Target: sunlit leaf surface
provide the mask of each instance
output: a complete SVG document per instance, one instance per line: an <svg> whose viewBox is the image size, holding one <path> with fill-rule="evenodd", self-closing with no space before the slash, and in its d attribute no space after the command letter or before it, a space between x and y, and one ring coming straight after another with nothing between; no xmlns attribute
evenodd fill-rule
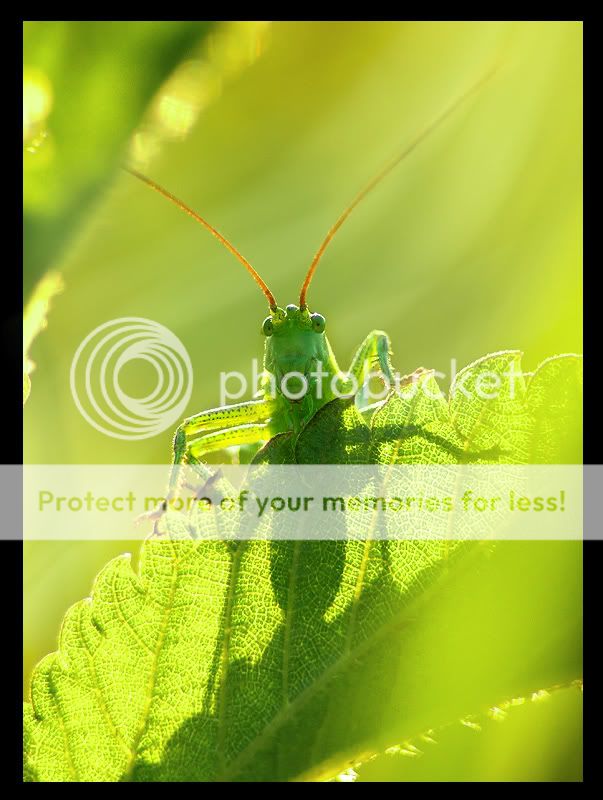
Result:
<svg viewBox="0 0 603 800"><path fill-rule="evenodd" d="M149 538L144 544L138 574L125 556L110 562L96 580L91 599L72 607L64 621L57 654L49 656L34 671L31 707L27 707L29 771L36 780L275 780L328 778L395 741L515 695L580 677L580 612L575 590L581 572L578 543L486 543L373 541L367 531L364 541L203 542ZM511 352L487 356L459 373L458 380L472 387L484 371L501 376L502 388L494 399L463 398L453 385L449 403L434 385L426 399L391 397L367 424L351 400L335 400L321 409L293 442L281 437L256 456L256 462L351 463L526 463L538 440L539 455L555 454L565 434L543 424L539 402L543 392L555 397L560 414L571 416L580 405L580 382L563 379L576 376L579 358L563 357L547 363L517 389L503 383L512 362L520 369L519 354ZM164 524L173 537L178 535L181 515L168 514ZM570 581L566 592L557 592L558 580ZM434 382L428 373L420 381Z"/></svg>

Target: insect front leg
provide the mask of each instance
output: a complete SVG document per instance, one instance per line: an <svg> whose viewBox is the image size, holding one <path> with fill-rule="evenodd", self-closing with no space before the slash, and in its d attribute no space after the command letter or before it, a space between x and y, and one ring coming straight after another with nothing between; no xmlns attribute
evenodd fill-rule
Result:
<svg viewBox="0 0 603 800"><path fill-rule="evenodd" d="M230 447L257 443L271 438L276 432L271 424L267 423L247 424L210 432L203 436L194 439L187 443L187 459L192 463L197 463L205 454Z"/></svg>
<svg viewBox="0 0 603 800"><path fill-rule="evenodd" d="M353 358L348 374L354 379L359 390L363 396L363 388L371 372L377 365L389 388L393 389L395 385L395 378L391 361L391 346L389 337L385 332L376 330L369 333L360 346Z"/></svg>
<svg viewBox="0 0 603 800"><path fill-rule="evenodd" d="M260 434L269 435L267 422L275 413L275 402L269 399L262 399L214 408L188 418L179 426L175 434L173 444L173 463L165 506L173 497L177 489L180 465L184 463L197 463L203 454L235 445L257 441L262 438Z"/></svg>
<svg viewBox="0 0 603 800"><path fill-rule="evenodd" d="M177 494L181 472L180 466L184 464L199 464L202 454L234 445L258 441L272 434L266 421L273 416L275 409L275 401L268 399L259 399L210 409L185 419L176 431L173 442L173 458L167 494L164 500L155 510L140 516L138 520L150 519L157 520L165 513L170 502Z"/></svg>

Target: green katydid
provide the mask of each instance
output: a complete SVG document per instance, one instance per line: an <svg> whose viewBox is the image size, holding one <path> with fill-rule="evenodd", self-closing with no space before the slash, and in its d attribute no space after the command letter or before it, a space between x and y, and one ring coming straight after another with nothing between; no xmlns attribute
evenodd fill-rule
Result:
<svg viewBox="0 0 603 800"><path fill-rule="evenodd" d="M366 383L372 364L377 364L381 375L390 391L395 391L396 380L390 359L391 351L389 337L384 331L376 330L369 333L358 349L347 373L340 369L325 332L325 317L309 309L307 301L308 288L321 258L333 237L351 213L367 194L493 74L492 70L453 102L359 192L330 229L314 256L301 287L298 305L290 304L284 309L278 306L273 294L258 273L241 253L217 230L202 217L165 189L136 170L126 167L129 172L166 198L202 225L236 257L257 283L268 301L269 315L263 322L262 331L265 338L261 396L257 399L207 410L185 419L175 433L173 444L173 467L166 504L174 495L177 487L178 464L199 464L205 454L235 446L258 444L284 432L298 433L317 411L334 398L355 393ZM406 379L411 379L424 370L420 369Z"/></svg>

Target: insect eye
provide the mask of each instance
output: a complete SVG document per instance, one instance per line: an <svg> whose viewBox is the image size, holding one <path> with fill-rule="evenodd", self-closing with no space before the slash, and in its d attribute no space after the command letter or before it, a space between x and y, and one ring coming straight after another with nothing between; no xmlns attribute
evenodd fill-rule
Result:
<svg viewBox="0 0 603 800"><path fill-rule="evenodd" d="M325 319L322 315L314 312L311 316L312 326L313 330L318 333L324 332L326 325Z"/></svg>
<svg viewBox="0 0 603 800"><path fill-rule="evenodd" d="M266 336L271 336L273 332L273 323L271 317L267 317L264 321L262 325L262 333Z"/></svg>

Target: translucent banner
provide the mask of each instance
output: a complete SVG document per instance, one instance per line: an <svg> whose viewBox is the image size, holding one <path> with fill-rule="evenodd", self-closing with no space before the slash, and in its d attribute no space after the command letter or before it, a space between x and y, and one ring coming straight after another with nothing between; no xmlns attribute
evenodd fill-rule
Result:
<svg viewBox="0 0 603 800"><path fill-rule="evenodd" d="M130 540L153 535L174 538L213 539L346 540L575 539L600 537L598 527L585 536L583 522L583 485L600 486L601 468L565 465L427 465L329 465L185 466L172 473L171 466L115 465L37 465L22 467L3 467L3 489L8 505L18 497L17 477L23 481L23 538L39 540ZM6 518L2 538L19 538L19 523L7 524ZM587 470L599 470L588 479ZM172 489L165 504L170 478Z"/></svg>

